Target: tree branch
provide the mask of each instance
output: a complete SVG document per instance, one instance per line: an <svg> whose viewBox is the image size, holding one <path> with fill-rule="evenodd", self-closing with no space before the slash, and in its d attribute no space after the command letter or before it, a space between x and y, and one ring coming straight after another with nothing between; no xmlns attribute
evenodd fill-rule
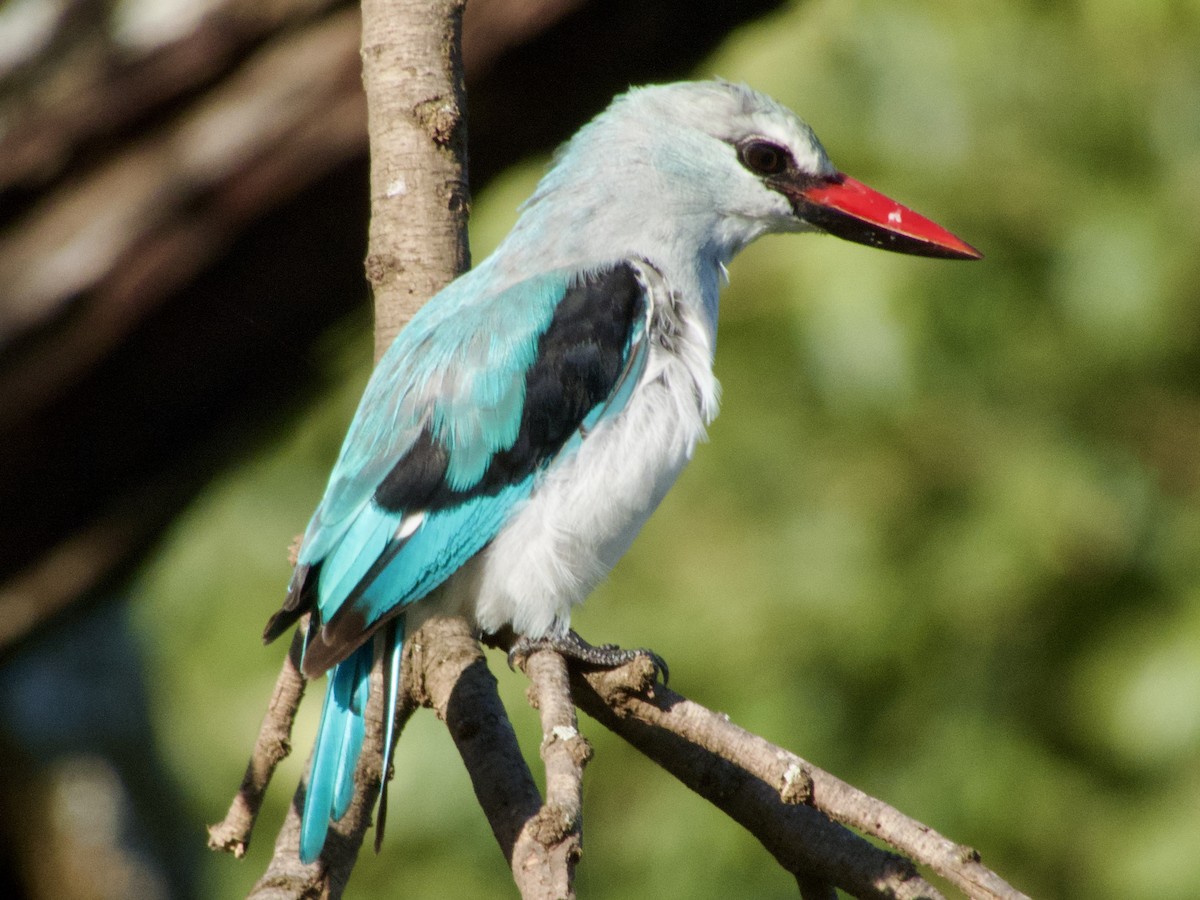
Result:
<svg viewBox="0 0 1200 900"><path fill-rule="evenodd" d="M375 356L378 361L408 318L429 298L470 265L466 228L469 204L466 170L465 94L461 50L462 15L466 0L363 0L362 64L368 107L368 129L371 151L371 219L366 270L375 295Z"/></svg>
<svg viewBox="0 0 1200 900"><path fill-rule="evenodd" d="M363 0L361 52L371 159L371 216L366 271L375 295L377 361L416 309L469 265L466 230L467 194L465 168L466 150L461 35L463 0ZM317 890L321 896L340 897L356 859L384 776L379 767L384 755L384 652L378 652L372 673L365 734L356 775L357 790L348 812L333 825L319 860L306 867L298 861L299 811L303 809L305 783L300 786L277 842L271 865L255 890L265 897L282 885L289 890ZM415 692L409 694L395 713L401 727L415 707ZM422 673L429 684L442 684L432 671ZM437 660L441 665L462 659L461 654ZM409 654L419 641L415 635L409 645Z"/></svg>
<svg viewBox="0 0 1200 900"><path fill-rule="evenodd" d="M884 853L830 820L845 823L883 841L931 868L973 898L1029 900L981 864L978 852L952 842L931 829L808 762L655 682L653 666L643 657L617 670L587 672L571 667L571 684L576 705L749 829L779 861L802 881L815 877L838 886L859 897L940 897L939 893L918 876L910 860Z"/></svg>
<svg viewBox="0 0 1200 900"><path fill-rule="evenodd" d="M573 885L574 869L582 853L582 788L583 770L592 755L592 748L579 731L564 659L556 653L541 651L533 653L525 662L524 669L531 680L528 696L531 704L540 711L542 738L540 749L546 772L546 801L523 835L530 845L527 858L548 858L541 871L550 876L538 885L542 895L552 898L574 897Z"/></svg>
<svg viewBox="0 0 1200 900"><path fill-rule="evenodd" d="M381 763L384 734L384 706L386 694L382 669L378 664L371 674L370 694L365 715L366 731L355 777L355 796L346 814L332 824L320 857L313 864L304 865L299 858L300 825L308 778L307 772L297 789L276 841L273 856L267 870L248 895L249 900L282 900L286 898L317 897L337 900L343 893L358 855L382 781ZM408 697L402 696L395 711L397 736L417 707Z"/></svg>
<svg viewBox="0 0 1200 900"><path fill-rule="evenodd" d="M574 864L578 857L578 786L572 815L570 786L564 788L561 761L547 764L548 802L543 804L496 689L496 683L477 640L465 621L459 618L433 618L411 640L405 652L410 657L414 698L431 708L445 722L471 778L476 797L511 868L516 885L525 900L550 900L575 897L571 888ZM543 711L543 728L550 719L564 723L561 700L552 700ZM540 676L549 682L543 694L547 699L555 692L552 670ZM563 742L577 753L581 742L576 733L576 743ZM564 668L558 690L559 697L566 688ZM555 661L539 661L553 670Z"/></svg>
<svg viewBox="0 0 1200 900"><path fill-rule="evenodd" d="M468 267L465 107L461 46L463 0L363 0L361 52L371 158L371 212L366 269L375 296L377 361L419 306ZM303 809L305 784L301 784L276 844L274 857L254 896L269 896L280 884L290 890L318 890L321 896L340 897L354 864L383 778L385 681L383 667L387 652L377 652L372 674L365 733L356 774L356 794L347 813L333 825L319 860L306 867L298 861L299 811ZM421 684L436 686L447 682L437 668L463 661L464 655L448 651L422 672ZM410 691L395 714L401 727L416 706L411 664L406 681ZM408 658L420 644L420 632L409 641ZM454 672L452 684L458 685L467 665Z"/></svg>
<svg viewBox="0 0 1200 900"><path fill-rule="evenodd" d="M917 874L913 861L928 866L971 897L986 900L1029 900L981 864L978 855L817 767L655 682L652 666L643 658L612 671L586 671L545 650L531 655L522 665L531 680L531 701L541 712L548 792L544 805L522 756L481 649L463 619L435 618L410 637L405 651L404 692L397 713L397 734L418 706L429 706L446 724L472 780L475 792L524 898L572 897L573 870L581 852L581 773L592 752L575 723L572 702L748 829L797 880L801 898L833 898L833 884L856 897L884 900L940 899L943 895ZM348 816L335 825L322 859L310 866L300 865L297 853L304 784L297 791L269 868L250 896L256 900L341 895L361 845L380 782L382 681L375 681L368 716L369 733L358 773L359 790ZM227 821L213 830L213 846L222 827L220 847L234 851L248 843L251 821L245 822L241 792ZM259 799L273 767L253 760L246 779ZM905 852L912 860L877 848L837 822L846 823ZM281 714L299 696L277 687L270 716ZM265 722L255 757L271 757L271 730ZM286 664L280 682L292 677ZM278 746L286 747L286 730Z"/></svg>
<svg viewBox="0 0 1200 900"><path fill-rule="evenodd" d="M307 614L299 622L274 690L249 763L238 792L225 819L220 823L210 826L208 844L211 849L224 850L241 859L248 848L251 834L267 788L277 766L291 751L291 733L298 707L303 697L307 681L298 669L308 620Z"/></svg>

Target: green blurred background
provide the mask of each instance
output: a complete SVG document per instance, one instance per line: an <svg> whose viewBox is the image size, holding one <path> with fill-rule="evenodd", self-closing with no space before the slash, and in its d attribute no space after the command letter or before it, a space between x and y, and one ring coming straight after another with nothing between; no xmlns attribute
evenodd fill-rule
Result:
<svg viewBox="0 0 1200 900"><path fill-rule="evenodd" d="M577 614L575 626L592 640L652 646L670 662L673 687L983 853L984 861L1035 898L1193 898L1200 882L1200 342L1200 2L971 3L960 0L809 0L736 32L694 75L743 80L792 107L814 127L839 167L947 226L986 253L983 263L957 264L895 256L825 238L768 238L732 266L717 357L724 409L693 463L612 577ZM269 450L212 486L137 580L133 615L150 659L152 699L165 754L197 823L219 821L240 777L284 650L258 641L289 577L285 549L311 513L369 369L370 326L365 317L326 347L337 387L294 421ZM587 719L583 722L597 752L585 782L586 847L577 886L584 897L795 897L795 884L752 838ZM347 896L507 896L511 882L446 732L424 713L402 735L383 854L363 853ZM321 690L314 687L247 860L204 858L200 896L239 897L261 873L314 731ZM547 161L539 158L506 173L476 198L471 238L478 260L502 237ZM536 763L537 725L523 698L524 680L492 660L523 743Z"/></svg>

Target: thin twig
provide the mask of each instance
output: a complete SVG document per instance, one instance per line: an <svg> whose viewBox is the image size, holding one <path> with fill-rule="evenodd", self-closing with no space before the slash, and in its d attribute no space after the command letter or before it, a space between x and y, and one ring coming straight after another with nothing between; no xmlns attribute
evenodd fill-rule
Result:
<svg viewBox="0 0 1200 900"><path fill-rule="evenodd" d="M570 885L566 852L539 839L546 832L543 802L517 741L483 652L466 622L457 618L432 618L408 642L405 652L411 659L413 697L433 710L446 724L470 776L477 799L510 866L518 888L525 899L571 896L555 892L559 885Z"/></svg>
<svg viewBox="0 0 1200 900"><path fill-rule="evenodd" d="M405 655L411 658L411 683L414 700L432 708L446 723L471 778L475 793L512 871L516 885L525 900L573 899L573 876L582 848L582 773L592 749L579 732L565 664L558 654L544 651L533 654L522 663L531 680L530 701L540 710L543 738L540 751L546 767L546 799L543 803L516 739L482 651L466 621L455 618L433 618L410 639Z"/></svg>
<svg viewBox="0 0 1200 900"><path fill-rule="evenodd" d="M942 895L918 875L912 861L877 848L810 805L811 793L803 781L768 783L752 772L737 744L746 733L722 717L655 683L653 664L645 657L617 669L587 671L571 666L571 686L576 705L749 830L781 864L808 888L819 883L834 884L855 896L872 900L942 900Z"/></svg>
<svg viewBox="0 0 1200 900"><path fill-rule="evenodd" d="M418 705L428 705L445 721L468 770L478 798L524 898L572 897L571 880L580 853L582 770L592 750L578 732L571 701L747 828L796 877L802 898L831 898L833 884L860 898L939 899L942 895L918 875L911 860L878 849L834 821L843 822L890 843L944 876L972 898L1028 899L980 864L978 855L783 749L653 681L655 672L647 659L610 671L583 671L545 650L532 655L523 664L531 679L531 699L541 712L548 798L543 805L496 690L496 683L467 624L459 619L432 619L408 640L397 733ZM278 838L271 866L250 895L256 900L341 895L362 842L381 777L383 676L376 670L367 717L368 733L358 774L359 791L349 813L333 827L322 858L309 867L299 864L297 850L305 784L301 785ZM286 752L286 735L299 695L291 685L299 676L292 659L285 667L243 786L225 822L213 827L213 843L235 852L248 843L253 814L274 766Z"/></svg>
<svg viewBox="0 0 1200 900"><path fill-rule="evenodd" d="M224 820L208 828L210 848L233 853L235 857L241 858L248 848L251 834L267 788L277 765L292 752L290 740L296 713L305 691L306 682L298 667L308 616L301 619L279 675L250 760L238 791Z"/></svg>
<svg viewBox="0 0 1200 900"><path fill-rule="evenodd" d="M332 823L320 857L308 866L299 861L300 826L308 779L307 771L297 790L276 840L273 856L267 870L251 891L247 900L281 900L285 898L320 897L324 900L338 900L344 891L368 828L382 779L381 764L383 755L385 690L382 664L388 654L377 652L375 665L371 672L370 695L365 713L365 735L355 776L356 790L348 811L340 820ZM396 734L401 731L416 707L402 695L396 711Z"/></svg>
<svg viewBox="0 0 1200 900"><path fill-rule="evenodd" d="M952 841L926 825L784 750L776 750L787 757L782 761L789 771L804 766L814 779L814 804L838 820L883 841L924 864L971 897L980 900L1029 900L1028 896L1010 885L982 864L980 855L975 849Z"/></svg>
<svg viewBox="0 0 1200 900"><path fill-rule="evenodd" d="M528 696L531 704L539 710L543 736L540 751L546 770L546 799L536 817L523 832L519 850L527 841L536 843L537 849L530 849L530 857L543 853L552 861L549 871L554 880L542 886L549 897L573 898L574 869L582 853L582 786L583 770L592 755L592 748L579 731L565 662L559 654L549 651L537 651L524 660L523 668L531 681Z"/></svg>
<svg viewBox="0 0 1200 900"><path fill-rule="evenodd" d="M604 672L570 671L574 698L580 707L747 827L797 877L814 874L861 897L941 896L915 874L908 859L885 855L828 820L833 819L880 839L933 870L972 897L982 900L1029 900L980 863L979 855L784 749L731 723L729 719L653 682L653 666L642 658L620 669ZM796 821L792 812L804 810L820 816L825 825ZM792 839L781 840L783 828L792 832ZM811 832L801 840L800 831Z"/></svg>

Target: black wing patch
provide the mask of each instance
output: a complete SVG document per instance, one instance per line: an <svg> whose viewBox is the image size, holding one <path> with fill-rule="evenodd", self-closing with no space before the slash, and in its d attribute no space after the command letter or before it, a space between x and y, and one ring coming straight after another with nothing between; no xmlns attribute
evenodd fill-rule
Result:
<svg viewBox="0 0 1200 900"><path fill-rule="evenodd" d="M633 325L645 310L646 296L633 263L625 262L584 277L566 291L538 345L536 360L525 376L525 399L518 434L512 446L496 454L478 483L465 490L452 490L444 480L450 455L426 427L416 442L383 479L374 495L374 503L387 510L436 510L456 505L474 496L494 494L506 486L521 481L558 453L593 408L607 399L621 376Z"/></svg>
<svg viewBox="0 0 1200 900"><path fill-rule="evenodd" d="M526 374L524 404L518 434L512 446L495 454L479 482L467 490L455 491L445 481L450 455L426 427L411 448L401 457L380 483L372 499L376 505L387 510L437 510L455 506L475 496L494 494L504 487L524 479L557 454L596 406L606 401L622 375L634 322L645 315L646 295L633 263L625 262L585 276L567 289L539 343L536 359ZM264 641L272 641L315 605L322 561L295 571L283 607L270 619L264 632ZM320 624L313 620L310 630Z"/></svg>

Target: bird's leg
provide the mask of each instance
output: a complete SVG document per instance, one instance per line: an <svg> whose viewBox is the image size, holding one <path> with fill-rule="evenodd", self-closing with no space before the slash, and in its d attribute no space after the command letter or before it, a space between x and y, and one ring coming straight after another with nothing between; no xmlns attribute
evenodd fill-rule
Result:
<svg viewBox="0 0 1200 900"><path fill-rule="evenodd" d="M656 676L661 675L664 686L669 681L669 669L665 661L659 655L648 649L623 649L613 644L591 645L571 629L563 635L551 635L536 639L520 636L507 652L510 667L522 658L526 658L537 650L548 649L590 667L612 669L626 664L639 657L647 657L655 667Z"/></svg>

